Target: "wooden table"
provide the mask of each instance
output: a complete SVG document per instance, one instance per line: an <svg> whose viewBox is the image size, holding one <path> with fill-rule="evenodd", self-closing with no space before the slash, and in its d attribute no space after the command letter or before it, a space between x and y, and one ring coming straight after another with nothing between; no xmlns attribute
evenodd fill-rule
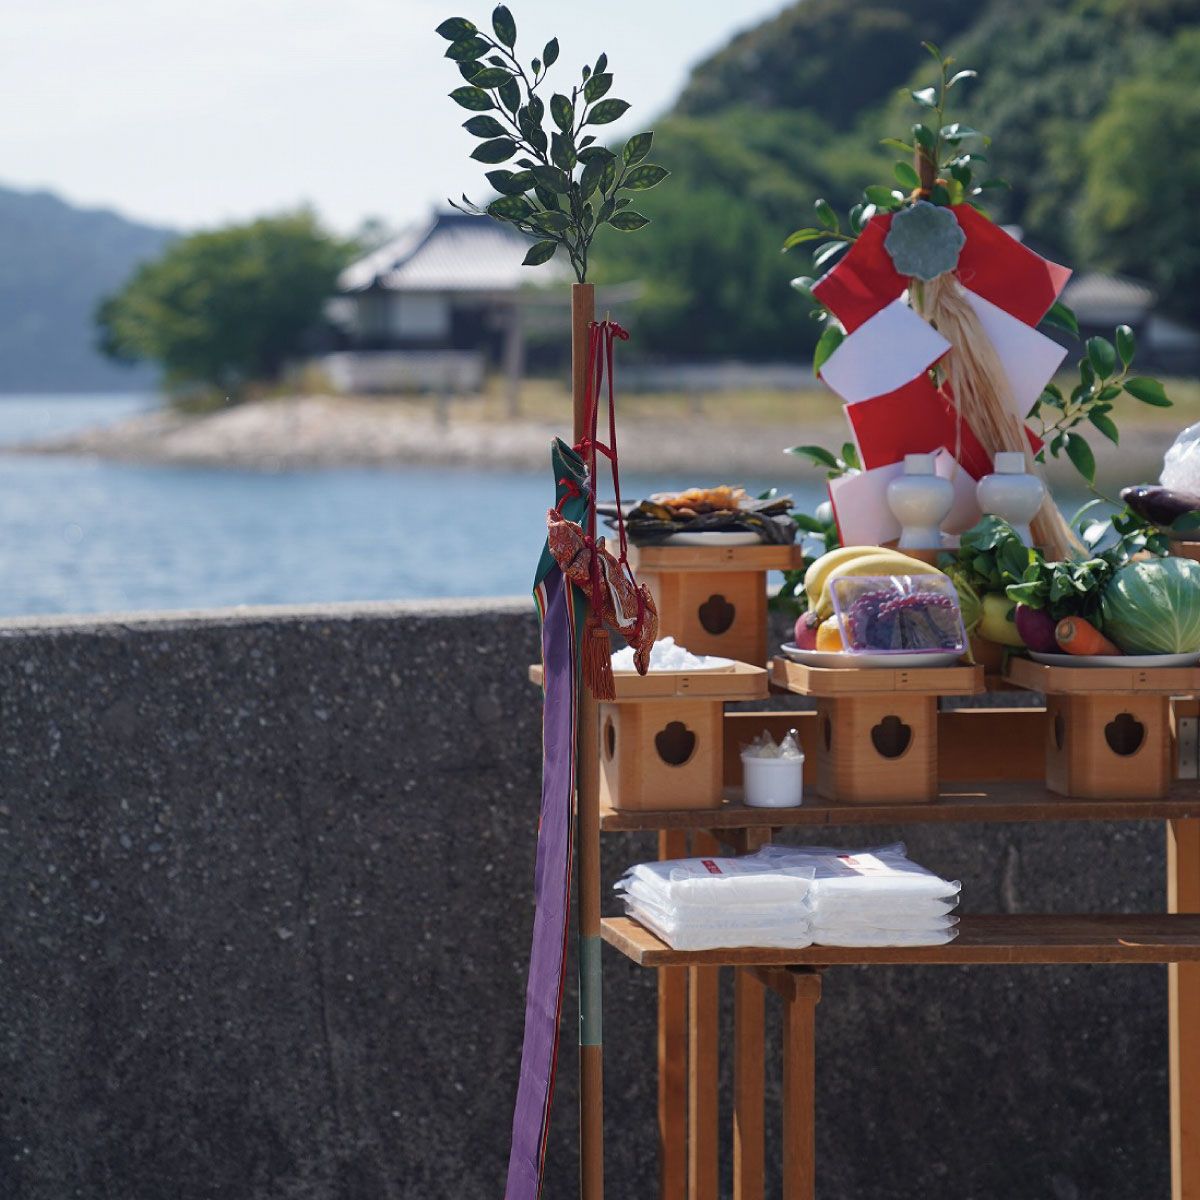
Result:
<svg viewBox="0 0 1200 1200"><path fill-rule="evenodd" d="M660 858L719 853L722 842L740 852L756 850L780 828L954 821L1163 820L1169 849L1166 914L968 915L961 918L959 937L945 946L900 948L811 947L800 951L748 948L678 953L627 917L602 921L603 939L635 962L659 971L659 1111L661 1200L715 1200L718 1194L717 1019L719 969L735 970L733 1158L734 1200L762 1200L764 1193L764 1006L767 989L779 995L783 1008L784 1200L811 1200L814 1189L814 1030L823 969L843 964L1171 963L1170 967L1170 1067L1173 1200L1200 1196L1200 786L1195 779L1177 779L1163 798L1083 800L1056 795L1045 788L1041 751L1045 710L978 710L941 713L940 791L933 801L849 805L808 799L800 809L746 809L732 785L722 808L687 812L599 812L602 831L658 830ZM811 714L728 714L726 742L735 744L752 722L776 730L813 719ZM1176 715L1198 715L1196 700L1176 701ZM973 782L971 772L1000 775L994 782Z"/></svg>

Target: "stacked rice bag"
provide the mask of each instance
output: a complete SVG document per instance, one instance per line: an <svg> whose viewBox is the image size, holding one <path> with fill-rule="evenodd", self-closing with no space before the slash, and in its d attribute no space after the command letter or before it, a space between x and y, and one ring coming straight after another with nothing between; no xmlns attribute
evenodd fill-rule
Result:
<svg viewBox="0 0 1200 1200"><path fill-rule="evenodd" d="M741 946L803 948L811 944L859 947L943 945L956 937L958 918L951 913L958 903L961 883L943 879L908 859L903 842L864 850L770 845L747 857L682 859L636 864L615 886L623 895L627 913L677 950L703 950Z"/></svg>
<svg viewBox="0 0 1200 1200"><path fill-rule="evenodd" d="M713 857L658 861L634 865L614 887L623 894L627 913L676 950L703 950L744 946L802 948L811 944L809 892L816 874L812 866L753 855L740 857Z"/></svg>
<svg viewBox="0 0 1200 1200"><path fill-rule="evenodd" d="M950 914L958 904L961 882L945 880L909 860L903 842L864 850L846 850L821 847L766 846L752 857L815 872L810 891L812 942L840 946L909 946L946 944L957 935L958 918Z"/></svg>

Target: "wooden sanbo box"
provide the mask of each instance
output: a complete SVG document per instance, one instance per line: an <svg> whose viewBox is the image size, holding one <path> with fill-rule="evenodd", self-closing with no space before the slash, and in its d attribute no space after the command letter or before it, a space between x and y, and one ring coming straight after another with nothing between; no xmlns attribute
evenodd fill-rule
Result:
<svg viewBox="0 0 1200 1200"><path fill-rule="evenodd" d="M599 705L600 802L616 810L674 810L718 807L723 801L724 707L725 701L761 699L768 695L767 674L764 668L737 662L723 669L697 672L650 672L644 677L625 671L614 673L615 699Z"/></svg>
<svg viewBox="0 0 1200 1200"><path fill-rule="evenodd" d="M1014 658L1008 665L1008 677L1018 685L1046 693L1046 783L1049 790L1065 796L1101 799L1158 799L1167 796L1173 777L1173 746L1171 722L1171 696L1193 694L1200 689L1200 667L1137 668L1131 667L1088 668L1039 664L1023 658Z"/></svg>
<svg viewBox="0 0 1200 1200"><path fill-rule="evenodd" d="M1048 693L1046 721L1046 785L1052 791L1069 797L1157 799L1166 796L1172 779L1169 696L1158 695L1139 696L1114 694L1070 695Z"/></svg>
<svg viewBox="0 0 1200 1200"><path fill-rule="evenodd" d="M818 793L826 799L851 804L870 804L885 801L932 802L938 795L938 696L973 694L983 689L983 672L979 665L905 669L840 667L818 668L776 657L771 674L776 685L817 698L816 746L806 744L806 752L816 754Z"/></svg>
<svg viewBox="0 0 1200 1200"><path fill-rule="evenodd" d="M630 560L639 581L650 589L659 612L660 637L668 635L694 654L722 656L746 663L765 665L767 652L767 571L794 569L802 560L799 546L758 545L741 547L699 546L646 546L630 548Z"/></svg>
<svg viewBox="0 0 1200 1200"><path fill-rule="evenodd" d="M826 799L850 803L876 803L882 798L899 801L924 801L936 798L938 785L937 697L904 695L827 697L818 699L817 740L817 790Z"/></svg>
<svg viewBox="0 0 1200 1200"><path fill-rule="evenodd" d="M669 703L604 703L600 705L601 802L613 808L663 810L717 807L723 799L723 704L720 700L699 699Z"/></svg>

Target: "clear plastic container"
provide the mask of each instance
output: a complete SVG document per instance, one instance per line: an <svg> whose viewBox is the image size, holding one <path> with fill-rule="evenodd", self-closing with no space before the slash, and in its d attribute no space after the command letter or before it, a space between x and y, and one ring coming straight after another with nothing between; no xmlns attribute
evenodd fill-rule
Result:
<svg viewBox="0 0 1200 1200"><path fill-rule="evenodd" d="M861 654L963 653L966 639L958 598L951 579L940 575L891 576L846 576L833 579L830 584L834 608L846 653Z"/></svg>

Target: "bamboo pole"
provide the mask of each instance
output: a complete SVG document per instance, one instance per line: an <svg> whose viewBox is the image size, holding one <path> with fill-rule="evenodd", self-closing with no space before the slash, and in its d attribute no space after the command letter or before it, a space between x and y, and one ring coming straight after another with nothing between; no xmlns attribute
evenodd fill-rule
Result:
<svg viewBox="0 0 1200 1200"><path fill-rule="evenodd" d="M1170 1099L1172 1200L1187 1200L1200 1194L1200 1007L1200 963L1169 964L1169 1077ZM1200 820L1178 819L1167 822L1168 852L1168 912L1200 912Z"/></svg>
<svg viewBox="0 0 1200 1200"><path fill-rule="evenodd" d="M578 756L576 805L579 985L580 1005L579 1048L580 1200L603 1200L603 1096L600 901L601 891L599 837L599 752L598 705L586 687L580 689L578 716ZM595 309L593 284L572 285L572 382L575 443L585 435L590 328Z"/></svg>

